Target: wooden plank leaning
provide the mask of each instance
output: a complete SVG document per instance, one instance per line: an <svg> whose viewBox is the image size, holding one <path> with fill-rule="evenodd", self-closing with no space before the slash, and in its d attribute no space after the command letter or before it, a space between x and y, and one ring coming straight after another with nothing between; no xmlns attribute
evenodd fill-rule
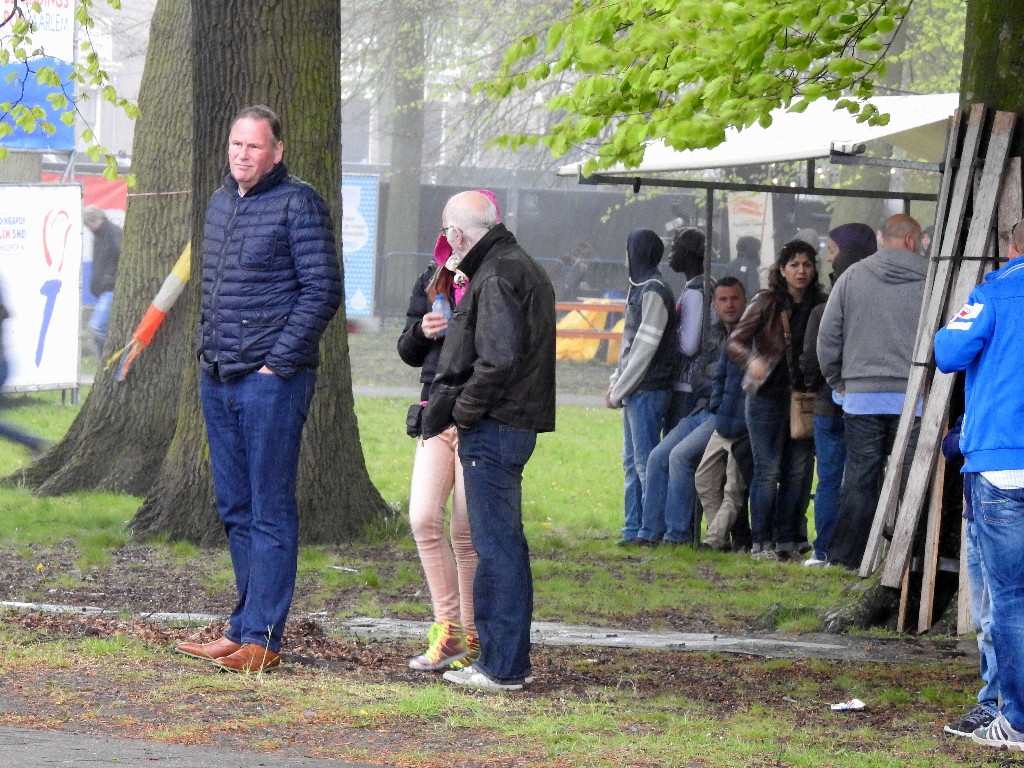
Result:
<svg viewBox="0 0 1024 768"><path fill-rule="evenodd" d="M897 516L895 529L882 572L881 584L894 588L899 587L904 569L909 559L914 538L941 438L940 431L943 425L954 380L954 376L935 371L924 407L912 468ZM962 261L948 304L950 311L964 303L982 275L985 261L977 257L987 254L1016 121L1016 114L1008 112L997 112L993 121L981 180L972 208L972 217L963 252L973 259ZM915 367L931 368L932 356L931 340L928 339L927 355L915 357ZM899 470L895 469L895 486L899 485ZM918 399L915 393L911 405ZM937 326L930 331L933 337Z"/></svg>
<svg viewBox="0 0 1024 768"><path fill-rule="evenodd" d="M921 594L919 602L918 623L918 632L923 633L930 629L933 623L934 598L939 561L939 539L941 528L942 508L945 474L945 460L940 451L937 458L926 526L926 535L922 568ZM944 415L942 431L943 435L948 428L948 415Z"/></svg>
<svg viewBox="0 0 1024 768"><path fill-rule="evenodd" d="M983 105L974 105L968 122L958 110L951 125L945 156L945 168L936 211L936 241L933 245L926 281L923 306L914 349L914 361L930 359L932 338L945 309L952 272L952 260L966 216L974 163L981 141L986 109ZM908 448L915 410L914 405L925 391L928 366L914 365L910 371L907 394L887 468L859 573L860 577L866 577L876 568L882 548L884 530L891 524L897 507L901 470ZM962 159L958 166L955 161L958 157Z"/></svg>

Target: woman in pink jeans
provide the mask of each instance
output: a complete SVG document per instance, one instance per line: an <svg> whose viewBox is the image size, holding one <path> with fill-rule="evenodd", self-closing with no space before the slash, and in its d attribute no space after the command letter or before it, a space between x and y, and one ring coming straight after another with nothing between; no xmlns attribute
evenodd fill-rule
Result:
<svg viewBox="0 0 1024 768"><path fill-rule="evenodd" d="M458 455L458 435L454 425L441 434L426 440L418 436L411 483L409 511L411 527L431 596L434 620L428 635L428 647L423 654L410 659L409 665L413 670L434 671L468 665L479 656L479 648L474 621L473 586L477 557L471 541L462 470ZM421 369L421 404L425 404L430 385L434 378L451 310L464 293L466 284L457 284L456 264L446 238L441 234L434 249L435 267L428 268L417 280L413 288L404 329L398 341L399 354L405 363ZM445 510L451 495L450 546L445 534ZM498 206L493 193L480 189L485 194Z"/></svg>

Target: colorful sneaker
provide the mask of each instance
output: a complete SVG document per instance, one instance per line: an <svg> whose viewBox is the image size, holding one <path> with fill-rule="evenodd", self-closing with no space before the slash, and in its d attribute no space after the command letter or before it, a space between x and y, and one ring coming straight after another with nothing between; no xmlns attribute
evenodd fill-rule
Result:
<svg viewBox="0 0 1024 768"><path fill-rule="evenodd" d="M428 648L425 653L410 660L408 664L411 669L419 671L437 671L445 668L453 662L461 660L469 654L466 639L459 624L447 621L432 624L428 634Z"/></svg>
<svg viewBox="0 0 1024 768"><path fill-rule="evenodd" d="M454 661L449 664L449 668L456 670L462 669L474 663L480 657L480 649L478 637L474 635L466 635L467 654L464 658Z"/></svg>
<svg viewBox="0 0 1024 768"><path fill-rule="evenodd" d="M975 730L989 725L996 717L980 704L965 714L944 726L943 731L952 735L964 737L971 737Z"/></svg>
<svg viewBox="0 0 1024 768"><path fill-rule="evenodd" d="M473 664L460 670L448 670L443 675L443 679L455 684L487 691L515 691L520 690L524 687L525 679L519 680L496 680L478 669Z"/></svg>
<svg viewBox="0 0 1024 768"><path fill-rule="evenodd" d="M1024 751L1024 733L1016 732L1001 713L991 723L975 730L971 736L972 740L976 743L992 747L1014 751Z"/></svg>

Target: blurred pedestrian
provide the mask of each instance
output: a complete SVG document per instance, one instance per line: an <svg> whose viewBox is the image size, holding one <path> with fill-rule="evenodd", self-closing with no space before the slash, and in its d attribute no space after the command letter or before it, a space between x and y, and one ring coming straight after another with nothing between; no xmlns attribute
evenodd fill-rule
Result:
<svg viewBox="0 0 1024 768"><path fill-rule="evenodd" d="M93 335L99 368L103 366L102 353L107 333L112 306L114 289L121 251L122 229L109 220L103 210L92 204L82 209L83 222L93 235L92 268L90 280L90 291L96 298L89 324Z"/></svg>

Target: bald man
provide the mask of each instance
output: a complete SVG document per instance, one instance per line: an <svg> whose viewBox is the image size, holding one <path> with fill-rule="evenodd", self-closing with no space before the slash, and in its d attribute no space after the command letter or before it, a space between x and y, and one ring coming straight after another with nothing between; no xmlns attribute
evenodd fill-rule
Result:
<svg viewBox="0 0 1024 768"><path fill-rule="evenodd" d="M533 600L533 589L528 547L522 527L521 484L523 470L535 447L537 433L555 429L555 325L554 290L546 273L518 244L513 234L498 222L494 201L476 191L454 195L443 208L441 232L453 251L447 263L457 285L467 286L447 327L447 334L422 419L422 438L427 439L455 425L459 436L458 451L463 469L472 542L479 558L474 581L474 607L481 655L471 666L445 672L444 679L455 684L486 690L517 690L533 680L529 655Z"/></svg>
<svg viewBox="0 0 1024 768"><path fill-rule="evenodd" d="M907 385L926 278L927 258L919 253L921 226L910 216L901 214L890 217L881 228L881 246L875 253L850 267L837 281L829 297L819 328L817 352L824 378L842 400L847 448L836 528L827 553L828 560L857 570L864 554L881 487L885 465L894 442ZM918 426L915 420L903 470L905 479L917 440Z"/></svg>

